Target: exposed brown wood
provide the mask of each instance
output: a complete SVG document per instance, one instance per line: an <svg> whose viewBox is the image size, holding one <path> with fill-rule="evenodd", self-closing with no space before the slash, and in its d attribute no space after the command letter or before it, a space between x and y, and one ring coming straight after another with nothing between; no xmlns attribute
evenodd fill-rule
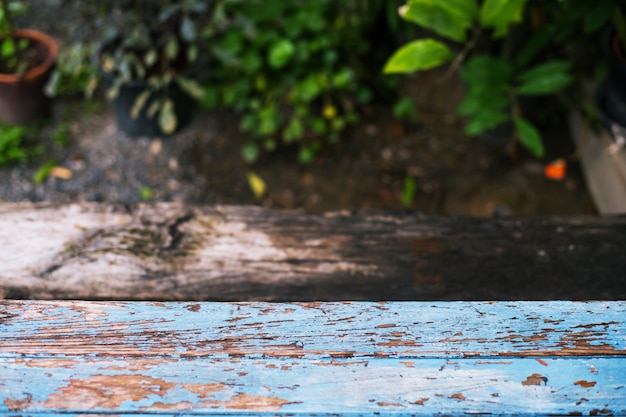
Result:
<svg viewBox="0 0 626 417"><path fill-rule="evenodd" d="M516 219L479 219L427 216L415 213L397 214L379 213L310 215L294 212L279 212L252 207L191 207L174 204L127 206L104 204L1 204L0 217L0 297L42 299L193 300L251 300L294 301L327 300L405 300L626 299L626 218L589 216Z"/></svg>

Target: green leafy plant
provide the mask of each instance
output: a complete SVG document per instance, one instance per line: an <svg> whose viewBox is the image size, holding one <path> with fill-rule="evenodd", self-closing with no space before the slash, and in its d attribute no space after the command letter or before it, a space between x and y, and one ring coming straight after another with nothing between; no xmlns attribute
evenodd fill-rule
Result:
<svg viewBox="0 0 626 417"><path fill-rule="evenodd" d="M77 42L64 48L59 52L59 56L55 70L54 70L46 87L46 94L49 96L70 96L78 94L83 94L86 98L91 99L99 84L97 71L92 62L92 57L96 51L96 46L92 43Z"/></svg>
<svg viewBox="0 0 626 417"><path fill-rule="evenodd" d="M53 169L57 164L56 160L53 159L46 162L41 166L37 169L33 175L33 182L36 184L41 184L47 180L52 172Z"/></svg>
<svg viewBox="0 0 626 417"><path fill-rule="evenodd" d="M265 151L272 151L282 144L291 144L299 149L298 158L301 163L310 163L326 141L335 143L344 129L359 119L358 107L373 97L371 77L362 59L370 51L366 33L380 12L395 9L395 2L376 1L360 2L328 0L308 1L276 0L263 1L259 0L222 0L216 4L213 25L205 31L214 63L211 68L211 78L206 85L205 108L212 108L218 105L241 113L240 130L251 134L254 138L242 148L242 157L252 163Z"/></svg>
<svg viewBox="0 0 626 417"><path fill-rule="evenodd" d="M30 43L28 39L20 38L16 35L16 28L14 22L14 14L25 13L26 7L24 3L19 1L0 0L0 72L11 74L15 74L20 77L33 65L31 56Z"/></svg>
<svg viewBox="0 0 626 417"><path fill-rule="evenodd" d="M18 162L25 161L28 155L27 151L22 144L22 140L26 133L26 128L22 126L15 126L0 124L0 166L13 162Z"/></svg>
<svg viewBox="0 0 626 417"><path fill-rule="evenodd" d="M193 79L185 76L185 72L198 62L200 49L198 33L204 19L208 21L211 11L211 3L199 0L116 0L113 6L113 13L117 22L107 30L106 38L107 46L102 51L97 63L105 73L114 75L115 79L108 92L111 99L117 97L123 84L135 80L147 80L149 87L137 97L131 110L131 116L136 119L143 110L151 117L156 117L163 132L171 133L176 129L178 122L169 90L174 83L194 98L203 99L205 90Z"/></svg>
<svg viewBox="0 0 626 417"><path fill-rule="evenodd" d="M468 84L466 96L457 111L469 118L466 128L467 133L473 135L484 133L503 124L510 123L516 139L536 157L544 156L544 146L539 130L524 116L520 98L527 96L548 96L562 91L572 83L571 62L556 55L551 55L548 47L562 40L572 33L574 19L565 17L571 4L566 0L547 4L523 0L453 0L442 2L433 2L426 0L409 0L400 10L400 14L404 19L434 31L438 36L463 45L463 50L458 54L453 53L449 45L438 39L432 38L419 39L406 44L390 57L383 70L387 74L420 71L451 63L451 71L459 68L462 79ZM511 32L529 18L530 13L538 14L544 20L539 24L530 24L525 29L527 36L521 44Z"/></svg>

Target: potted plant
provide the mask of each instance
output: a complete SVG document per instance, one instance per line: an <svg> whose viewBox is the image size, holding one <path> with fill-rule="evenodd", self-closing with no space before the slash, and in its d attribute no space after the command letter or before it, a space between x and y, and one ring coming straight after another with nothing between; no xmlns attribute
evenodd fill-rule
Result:
<svg viewBox="0 0 626 417"><path fill-rule="evenodd" d="M202 99L204 91L194 77L200 68L200 44L199 31L201 22L210 16L210 2L198 0L117 0L114 4L112 15L116 23L110 27L104 41L95 56L96 67L108 85L108 96L111 101L118 128L131 136L168 136L178 131L190 121L195 105L194 99Z"/></svg>
<svg viewBox="0 0 626 417"><path fill-rule="evenodd" d="M0 0L0 119L6 123L15 124L28 124L45 115L49 109L48 100L44 93L44 89L56 60L58 49L56 42L46 34L32 29L16 29L14 22L14 13L25 9L21 2L6 0Z"/></svg>

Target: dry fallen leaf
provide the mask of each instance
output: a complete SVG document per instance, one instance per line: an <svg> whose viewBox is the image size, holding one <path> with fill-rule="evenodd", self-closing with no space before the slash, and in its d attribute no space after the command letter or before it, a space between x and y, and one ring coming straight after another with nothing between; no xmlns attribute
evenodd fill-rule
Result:
<svg viewBox="0 0 626 417"><path fill-rule="evenodd" d="M73 176L73 174L71 170L67 168L59 166L56 166L52 168L50 172L50 176L65 180L70 180Z"/></svg>
<svg viewBox="0 0 626 417"><path fill-rule="evenodd" d="M263 197L267 189L266 184L263 179L253 172L249 171L247 175L248 182L251 189L256 197L259 198Z"/></svg>

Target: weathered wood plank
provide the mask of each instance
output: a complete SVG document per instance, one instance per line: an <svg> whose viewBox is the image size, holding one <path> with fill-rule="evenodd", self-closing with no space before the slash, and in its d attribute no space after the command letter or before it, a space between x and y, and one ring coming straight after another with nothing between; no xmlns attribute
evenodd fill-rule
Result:
<svg viewBox="0 0 626 417"><path fill-rule="evenodd" d="M437 357L496 357L504 354L512 356L610 356L626 354L626 339L619 338L626 334L626 302L577 303L573 302L425 303L306 303L302 304L234 303L143 303L0 301L0 318L4 331L0 333L0 354L85 356L102 355L101 343L106 345L106 356L151 356L174 355L178 357L241 356L288 358L314 355L328 358L388 356L398 358Z"/></svg>
<svg viewBox="0 0 626 417"><path fill-rule="evenodd" d="M585 217L510 219L474 219L403 214L334 214L318 216L273 211L251 207L190 207L173 204L159 204L130 207L105 204L0 204L0 297L31 299L203 300L239 301L252 300L280 301L349 300L471 300L626 299L626 217Z"/></svg>
<svg viewBox="0 0 626 417"><path fill-rule="evenodd" d="M0 415L98 414L229 415L375 415L431 415L489 413L496 415L626 415L626 302L412 303L307 303L303 304L233 303L119 303L0 301Z"/></svg>

